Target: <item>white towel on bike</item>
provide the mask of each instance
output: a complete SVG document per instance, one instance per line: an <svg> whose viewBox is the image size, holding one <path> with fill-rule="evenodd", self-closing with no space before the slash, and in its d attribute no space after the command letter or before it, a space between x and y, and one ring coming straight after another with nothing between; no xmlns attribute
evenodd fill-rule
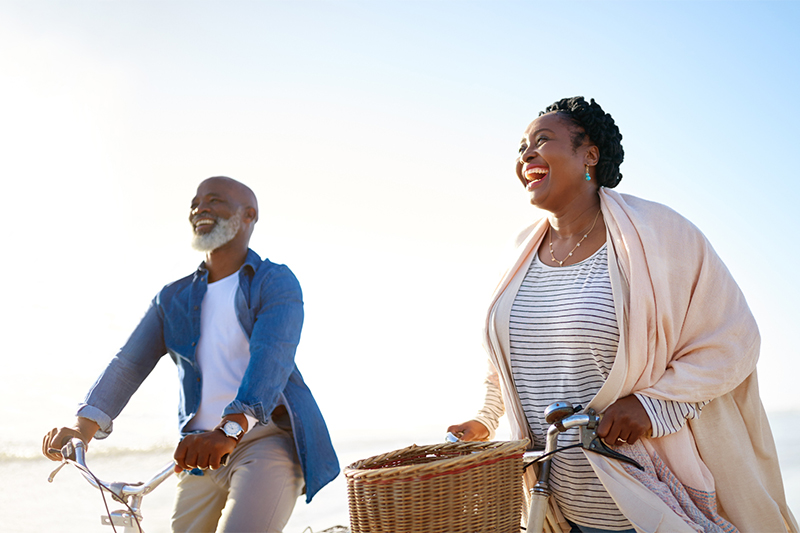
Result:
<svg viewBox="0 0 800 533"><path fill-rule="evenodd" d="M741 531L798 531L798 526L786 504L774 443L758 392L755 369L760 343L758 329L741 291L702 233L685 219L667 207L602 188L600 194L609 247L609 266L620 333L619 352L608 379L589 406L601 412L617 399L638 392L655 398L692 403L713 399L699 419L690 421L681 431L658 439L644 439L647 449L662 459L684 487L716 494L719 511ZM530 262L548 227L544 218L522 233L515 261L497 287L487 316L484 345L499 375L513 438L530 438L525 417L514 389L509 356L508 320L510 308ZM589 461L624 514L641 531L689 531L693 530L661 500L632 477L619 463L589 452Z"/></svg>

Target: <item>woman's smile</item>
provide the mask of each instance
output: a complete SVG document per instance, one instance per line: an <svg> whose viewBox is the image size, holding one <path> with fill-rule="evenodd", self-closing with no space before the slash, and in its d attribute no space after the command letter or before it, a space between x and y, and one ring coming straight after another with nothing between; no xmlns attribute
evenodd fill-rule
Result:
<svg viewBox="0 0 800 533"><path fill-rule="evenodd" d="M548 176L549 172L548 167L536 164L527 164L524 169L524 176L527 181L526 188L529 192L530 191L537 186Z"/></svg>

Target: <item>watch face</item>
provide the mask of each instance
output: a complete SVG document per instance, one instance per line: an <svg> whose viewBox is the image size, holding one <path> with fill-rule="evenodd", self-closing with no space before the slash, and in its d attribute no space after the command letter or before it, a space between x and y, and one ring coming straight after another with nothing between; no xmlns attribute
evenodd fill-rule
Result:
<svg viewBox="0 0 800 533"><path fill-rule="evenodd" d="M223 431L227 436L237 438L243 433L243 430L239 424L233 421L228 421L222 426Z"/></svg>

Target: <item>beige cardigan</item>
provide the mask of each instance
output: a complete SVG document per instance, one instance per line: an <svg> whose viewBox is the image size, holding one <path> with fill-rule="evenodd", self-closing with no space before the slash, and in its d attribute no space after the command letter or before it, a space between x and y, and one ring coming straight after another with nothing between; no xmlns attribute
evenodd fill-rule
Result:
<svg viewBox="0 0 800 533"><path fill-rule="evenodd" d="M759 397L755 368L761 342L756 324L739 287L701 232L684 218L665 206L601 188L599 194L607 232L609 268L620 334L618 354L605 384L588 406L602 412L617 399L638 392L655 398L692 403L715 399L703 409L702 416L673 435L643 441L648 452L657 452L683 485L707 492L716 490L718 511L743 533L775 531L798 533L798 526L786 504L776 451L768 422ZM510 362L508 319L515 295L549 225L545 217L522 233L515 261L497 287L487 315L484 343L499 378L513 439L530 438L528 425L513 384ZM585 454L617 505L638 531L688 532L693 530L650 491L624 471L619 463L594 453ZM555 507L547 517L553 532L565 527Z"/></svg>

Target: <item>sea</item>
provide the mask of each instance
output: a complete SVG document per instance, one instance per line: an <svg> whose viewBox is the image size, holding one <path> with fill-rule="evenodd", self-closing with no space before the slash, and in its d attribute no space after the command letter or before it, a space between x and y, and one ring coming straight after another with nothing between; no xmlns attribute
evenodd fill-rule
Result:
<svg viewBox="0 0 800 533"><path fill-rule="evenodd" d="M111 527L101 525L101 515L107 511L100 493L86 482L74 468L63 468L50 484L46 479L57 465L41 456L36 445L30 441L26 449L13 449L0 443L0 531L17 533L52 531L72 533L111 532ZM431 424L419 425L405 423L392 430L384 428L377 432L365 427L331 427L331 434L343 467L359 460L416 444L421 445L442 442L446 425ZM170 461L173 446L168 441L147 446L122 447L113 445L109 442L95 443L90 447L87 462L94 473L103 480L128 482L145 481ZM288 533L318 533L338 525L349 526L347 489L344 476L340 475L307 504L300 498L291 519L284 531ZM788 503L795 514L800 513L800 411L769 412L770 422L777 446ZM176 478L172 477L144 498L142 507L144 518L142 525L147 533L168 532ZM502 425L497 438L507 438L507 428ZM107 503L112 512L120 506L109 499Z"/></svg>
<svg viewBox="0 0 800 533"><path fill-rule="evenodd" d="M48 476L59 465L36 453L15 457L4 456L0 462L0 531L19 533L54 531L65 533L112 532L112 527L101 525L101 516L107 511L99 491L88 484L74 467L64 467L49 484ZM86 462L95 475L106 481L138 482L148 480L170 462L173 450L171 446L159 446L149 449L106 449L95 441L90 447ZM442 442L444 435L442 427L411 427L395 434L374 435L364 430L331 431L342 467L372 456L416 444L420 445ZM347 491L345 477L341 475L319 492L310 504L306 504L304 498L298 499L294 512L284 531L288 533L318 533L336 526L349 526ZM175 488L176 478L172 476L143 499L143 530L148 533L168 532ZM112 512L122 506L108 498L107 503Z"/></svg>

